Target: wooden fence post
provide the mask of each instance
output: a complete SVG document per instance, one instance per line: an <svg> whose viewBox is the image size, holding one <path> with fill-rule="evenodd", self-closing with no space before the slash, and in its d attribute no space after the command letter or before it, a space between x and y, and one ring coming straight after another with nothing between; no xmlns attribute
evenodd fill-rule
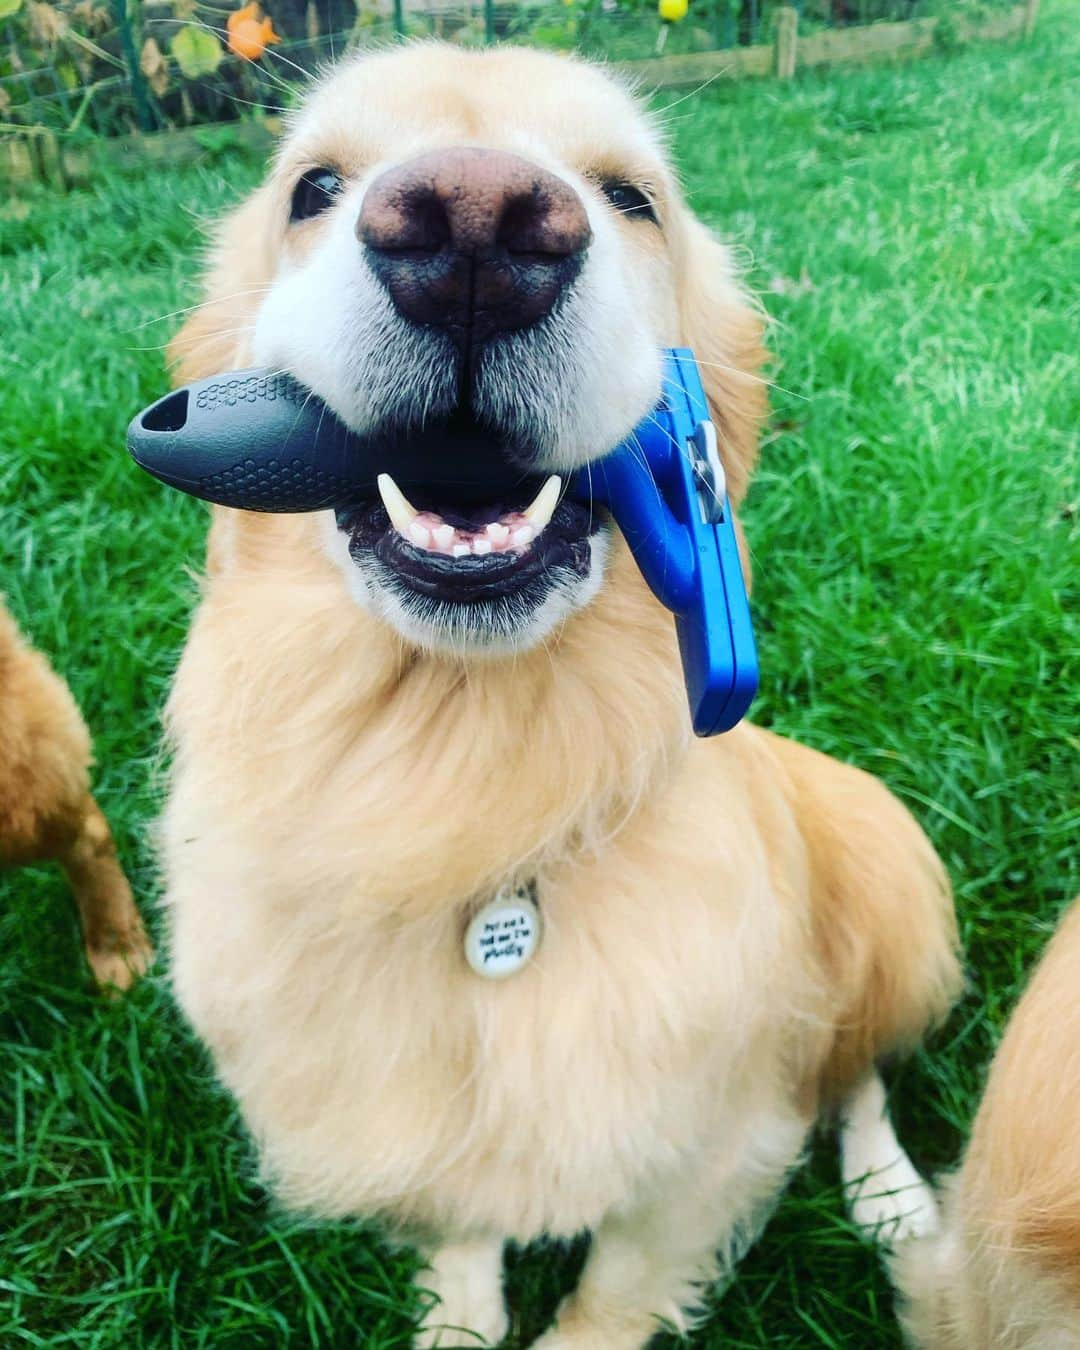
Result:
<svg viewBox="0 0 1080 1350"><path fill-rule="evenodd" d="M1035 30L1039 7L1039 0L1025 0L1024 11L1024 27L1023 25L1024 36L1030 38Z"/></svg>
<svg viewBox="0 0 1080 1350"><path fill-rule="evenodd" d="M793 6L782 6L776 10L775 73L779 78L786 79L793 77L796 68L798 12Z"/></svg>
<svg viewBox="0 0 1080 1350"><path fill-rule="evenodd" d="M67 175L62 144L56 134L42 128L32 128L26 136L25 141L31 175L35 180L66 193L71 185Z"/></svg>

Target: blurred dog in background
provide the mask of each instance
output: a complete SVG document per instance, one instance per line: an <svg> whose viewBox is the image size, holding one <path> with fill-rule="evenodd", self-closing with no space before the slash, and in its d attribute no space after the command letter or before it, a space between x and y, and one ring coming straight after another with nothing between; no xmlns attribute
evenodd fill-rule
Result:
<svg viewBox="0 0 1080 1350"><path fill-rule="evenodd" d="M26 645L7 610L0 603L0 865L7 866L55 859L67 874L78 908L88 961L100 986L125 990L150 962L152 951L127 880L119 864L109 827L90 791L91 743L89 733L71 694L41 654Z"/></svg>
<svg viewBox="0 0 1080 1350"><path fill-rule="evenodd" d="M947 1185L942 1230L904 1245L894 1266L906 1302L905 1323L919 1350L1076 1350L1080 1345L1080 899L1069 910L1012 1017L995 1058L962 1169Z"/></svg>

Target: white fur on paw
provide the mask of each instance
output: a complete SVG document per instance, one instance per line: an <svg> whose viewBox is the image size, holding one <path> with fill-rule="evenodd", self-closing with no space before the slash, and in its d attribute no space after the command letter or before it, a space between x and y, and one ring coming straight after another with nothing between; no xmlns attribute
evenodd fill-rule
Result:
<svg viewBox="0 0 1080 1350"><path fill-rule="evenodd" d="M534 1343L533 1350L612 1350L611 1342L602 1328L587 1329L579 1325L575 1329L564 1331L557 1326L549 1330Z"/></svg>
<svg viewBox="0 0 1080 1350"><path fill-rule="evenodd" d="M440 1304L435 1307L425 1320L414 1339L415 1350L459 1350L479 1350L500 1345L509 1331L509 1320L504 1308L470 1311L459 1314L451 1314Z"/></svg>
<svg viewBox="0 0 1080 1350"><path fill-rule="evenodd" d="M933 1191L917 1171L897 1139L888 1116L883 1086L875 1073L856 1091L846 1109L841 1131L842 1169L847 1203L852 1220L866 1238L891 1245L936 1231L939 1217Z"/></svg>
<svg viewBox="0 0 1080 1350"><path fill-rule="evenodd" d="M640 1350L651 1341L660 1324L647 1315L627 1310L623 1314L597 1316L594 1312L590 1314L576 1297L571 1296L564 1304L554 1325L533 1344L532 1350Z"/></svg>
<svg viewBox="0 0 1080 1350"><path fill-rule="evenodd" d="M927 1235L938 1229L938 1209L932 1190L917 1172L906 1155L901 1152L891 1164L844 1182L851 1219L864 1235L876 1241L892 1245L909 1238Z"/></svg>
<svg viewBox="0 0 1080 1350"><path fill-rule="evenodd" d="M447 1350L451 1347L472 1347L476 1350L500 1345L509 1329L501 1281L501 1267L493 1272L489 1257L483 1250L462 1246L443 1250L437 1254L432 1269L418 1275L417 1284L435 1295L437 1300L427 1314L413 1342L417 1350Z"/></svg>

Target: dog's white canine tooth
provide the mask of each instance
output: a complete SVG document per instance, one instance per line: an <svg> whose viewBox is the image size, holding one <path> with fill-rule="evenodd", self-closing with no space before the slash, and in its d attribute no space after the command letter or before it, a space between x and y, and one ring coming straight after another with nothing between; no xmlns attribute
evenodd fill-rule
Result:
<svg viewBox="0 0 1080 1350"><path fill-rule="evenodd" d="M412 521L408 527L407 533L412 542L421 548L429 549L432 541L431 532L428 528L417 521Z"/></svg>
<svg viewBox="0 0 1080 1350"><path fill-rule="evenodd" d="M455 534L454 526L444 523L435 528L432 532L435 543L442 549L449 549L454 542Z"/></svg>
<svg viewBox="0 0 1080 1350"><path fill-rule="evenodd" d="M408 536L412 523L419 513L406 498L391 476L385 472L377 476L377 487L384 506L392 524L399 533Z"/></svg>
<svg viewBox="0 0 1080 1350"><path fill-rule="evenodd" d="M532 542L536 535L536 529L531 525L525 525L520 527L513 532L512 539L513 544L519 546L524 546Z"/></svg>
<svg viewBox="0 0 1080 1350"><path fill-rule="evenodd" d="M551 475L544 484L534 501L524 512L526 518L539 534L549 523L560 496L562 481L559 475Z"/></svg>

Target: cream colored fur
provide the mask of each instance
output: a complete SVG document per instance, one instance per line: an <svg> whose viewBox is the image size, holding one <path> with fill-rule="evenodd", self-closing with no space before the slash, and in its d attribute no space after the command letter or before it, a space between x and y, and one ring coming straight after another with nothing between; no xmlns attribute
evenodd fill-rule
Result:
<svg viewBox="0 0 1080 1350"><path fill-rule="evenodd" d="M438 1296L418 1344L472 1344L502 1335L501 1243L592 1228L595 1242L581 1285L541 1343L548 1350L639 1350L663 1318L681 1326L706 1280L736 1257L769 1211L819 1111L865 1077L877 1057L912 1045L948 1007L958 985L953 915L943 870L910 815L872 778L748 725L706 743L690 737L674 629L617 537L599 593L544 644L498 658L424 652L350 598L348 579L323 546L324 521L218 512L212 529L209 574L168 708L176 771L163 829L176 993L251 1125L265 1170L285 1202L322 1217L376 1214L420 1243L433 1263L425 1280ZM469 53L428 46L353 67L323 88L301 134L357 158L376 125L386 158L396 90L408 90L411 152L425 116L431 140L519 146L526 131L537 155L577 176L601 163L663 183L663 237L646 239L618 221L613 255L636 287L656 345L683 340L701 354L736 499L749 481L761 408L760 324L735 284L727 254L690 218L652 135L619 88L581 63L511 50ZM186 376L239 363L245 343L217 332L255 323L263 289L292 266L279 217L295 150L287 141L269 183L224 227L203 309L180 336ZM500 984L478 980L465 963L461 936L475 905L509 878L536 878L546 933L534 963Z"/></svg>
<svg viewBox="0 0 1080 1350"><path fill-rule="evenodd" d="M1080 905L1078 901L1067 915L1012 1018L993 1065L962 1168L946 1187L944 1226L940 1235L906 1246L898 1255L894 1272L907 1302L905 1320L912 1342L923 1350L1073 1350L1080 1345L1080 1004Z"/></svg>

